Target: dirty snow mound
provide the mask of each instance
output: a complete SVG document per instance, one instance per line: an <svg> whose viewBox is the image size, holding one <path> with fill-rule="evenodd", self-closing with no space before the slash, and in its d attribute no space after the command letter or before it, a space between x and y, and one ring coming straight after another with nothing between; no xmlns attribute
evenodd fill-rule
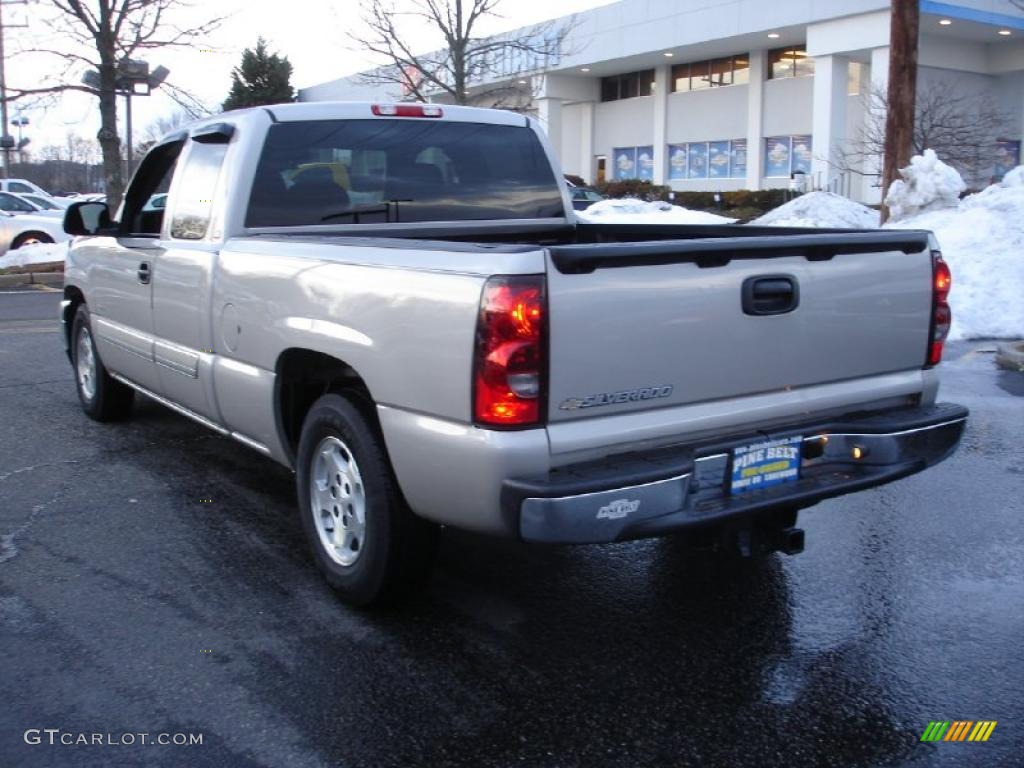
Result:
<svg viewBox="0 0 1024 768"><path fill-rule="evenodd" d="M22 267L34 264L60 262L64 261L69 248L69 241L59 242L60 243L25 245L18 249L9 251L0 258L0 269L15 267Z"/></svg>
<svg viewBox="0 0 1024 768"><path fill-rule="evenodd" d="M662 201L648 202L633 198L608 199L597 202L582 211L575 211L579 220L588 223L633 223L656 224L730 224L736 220L701 211L696 211Z"/></svg>
<svg viewBox="0 0 1024 768"><path fill-rule="evenodd" d="M761 225L830 228L875 228L879 226L879 217L877 211L836 194L822 191L815 191L800 196L767 213L750 223Z"/></svg>
<svg viewBox="0 0 1024 768"><path fill-rule="evenodd" d="M1020 338L1024 335L1024 247L1024 165L1005 175L1004 180L962 200L956 208L927 211L890 223L885 227L924 229L933 231L953 274L953 286L949 297L954 319L949 339L980 338Z"/></svg>
<svg viewBox="0 0 1024 768"><path fill-rule="evenodd" d="M897 180L892 183L884 201L890 210L890 220L897 221L925 211L956 207L959 201L959 196L967 187L957 171L941 161L933 150L927 148L922 155L915 155L907 167L900 169L901 180Z"/></svg>

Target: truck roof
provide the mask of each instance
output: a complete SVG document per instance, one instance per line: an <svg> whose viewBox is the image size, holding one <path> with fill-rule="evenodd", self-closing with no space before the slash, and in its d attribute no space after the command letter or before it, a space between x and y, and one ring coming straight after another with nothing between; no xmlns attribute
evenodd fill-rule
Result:
<svg viewBox="0 0 1024 768"><path fill-rule="evenodd" d="M355 102L337 101L333 102L315 102L287 103L236 110L197 121L196 125L206 122L216 122L227 117L235 118L258 112L268 113L275 122L283 122L307 120L354 119L407 119L444 120L518 126L528 126L528 119L524 114L503 110L442 104L424 104L412 102ZM376 115L373 111L373 106L388 107L428 106L442 111L440 117L401 117L393 115Z"/></svg>

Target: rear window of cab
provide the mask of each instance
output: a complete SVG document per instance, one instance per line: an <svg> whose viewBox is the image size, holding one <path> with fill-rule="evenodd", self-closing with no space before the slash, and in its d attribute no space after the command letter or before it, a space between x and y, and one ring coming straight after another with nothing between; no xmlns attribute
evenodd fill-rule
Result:
<svg viewBox="0 0 1024 768"><path fill-rule="evenodd" d="M560 186L535 132L527 127L426 120L379 119L283 122L270 126L257 168L244 225L251 227L551 218L565 216Z"/></svg>

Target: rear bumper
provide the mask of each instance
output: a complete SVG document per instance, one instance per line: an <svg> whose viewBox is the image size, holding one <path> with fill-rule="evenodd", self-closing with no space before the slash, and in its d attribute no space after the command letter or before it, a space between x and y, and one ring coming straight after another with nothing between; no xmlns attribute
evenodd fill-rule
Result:
<svg viewBox="0 0 1024 768"><path fill-rule="evenodd" d="M947 458L958 446L969 411L956 404L939 404L925 407L901 409L859 418L796 424L772 432L748 434L709 444L683 445L560 468L544 475L505 480L500 498L504 517L517 522L520 535L526 541L558 543L595 543L653 536L693 527L706 526L782 507L805 507L828 498L869 488L914 474ZM794 436L804 436L805 454L797 481L731 496L727 489L731 449L761 440ZM859 448L861 458L853 459L854 447Z"/></svg>

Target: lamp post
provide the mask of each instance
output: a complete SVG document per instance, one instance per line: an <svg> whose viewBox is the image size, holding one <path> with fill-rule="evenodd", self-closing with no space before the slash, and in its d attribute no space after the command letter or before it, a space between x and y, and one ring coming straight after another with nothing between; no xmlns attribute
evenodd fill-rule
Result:
<svg viewBox="0 0 1024 768"><path fill-rule="evenodd" d="M131 100L132 96L147 96L164 82L170 70L163 66L158 66L150 72L149 63L139 60L124 59L118 64L115 83L115 93L125 96L126 112L126 152L128 175L131 174L133 162L132 119ZM100 84L99 73L93 69L85 73L82 78L82 83L98 90Z"/></svg>

